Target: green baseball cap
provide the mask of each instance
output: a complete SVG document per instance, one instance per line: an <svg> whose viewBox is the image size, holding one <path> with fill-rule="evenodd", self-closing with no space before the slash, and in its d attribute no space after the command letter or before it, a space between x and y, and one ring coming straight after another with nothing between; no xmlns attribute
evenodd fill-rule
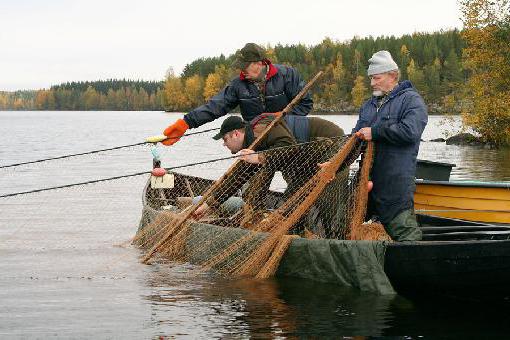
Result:
<svg viewBox="0 0 510 340"><path fill-rule="evenodd" d="M221 125L219 133L214 136L213 135L213 139L218 140L222 138L223 138L223 136L229 132L239 129L243 129L246 125L246 124L243 120L243 119L237 116L231 116L229 117L223 121L222 125Z"/></svg>
<svg viewBox="0 0 510 340"><path fill-rule="evenodd" d="M247 43L243 48L237 51L235 55L235 59L232 66L238 68L242 70L246 69L250 63L260 61L266 58L265 50L257 44L253 43Z"/></svg>

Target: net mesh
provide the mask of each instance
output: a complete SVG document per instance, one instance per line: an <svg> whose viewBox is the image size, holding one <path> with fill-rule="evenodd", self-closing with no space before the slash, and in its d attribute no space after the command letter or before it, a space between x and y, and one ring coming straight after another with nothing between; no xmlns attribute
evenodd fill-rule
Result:
<svg viewBox="0 0 510 340"><path fill-rule="evenodd" d="M354 137L320 138L311 142L263 151L263 164L252 164L245 161L223 160L234 164L216 181L194 176L192 172L203 173L205 169L189 169L171 174L174 178L172 186L159 188L149 181L144 192L144 210L139 230L133 242L146 251L144 262L154 258L197 264L200 270L212 270L228 276L248 276L264 278L274 274L283 255L294 237L338 239L389 239L382 226L364 224L368 194L368 180L373 154L373 145L362 143ZM359 164L355 162L362 155Z"/></svg>

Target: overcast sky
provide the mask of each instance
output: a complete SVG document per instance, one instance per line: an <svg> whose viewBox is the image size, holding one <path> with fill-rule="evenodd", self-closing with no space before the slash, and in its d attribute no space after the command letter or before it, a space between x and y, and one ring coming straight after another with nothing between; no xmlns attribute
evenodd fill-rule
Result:
<svg viewBox="0 0 510 340"><path fill-rule="evenodd" d="M326 37L342 42L355 36L399 35L416 32L430 32L442 29L461 28L460 13L455 0L408 0L378 1L374 0L342 1L327 0L287 1L244 1L148 0L144 1L122 0L0 0L0 90L37 89L68 81L92 80L119 78L161 80L170 66L179 74L186 64L200 57L228 55L248 42L281 44L303 43L307 45L317 44Z"/></svg>

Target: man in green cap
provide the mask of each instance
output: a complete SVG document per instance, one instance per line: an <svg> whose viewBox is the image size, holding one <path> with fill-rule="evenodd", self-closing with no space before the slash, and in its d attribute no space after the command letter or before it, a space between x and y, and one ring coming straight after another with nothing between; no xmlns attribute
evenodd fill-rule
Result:
<svg viewBox="0 0 510 340"><path fill-rule="evenodd" d="M226 114L239 106L242 118L249 122L261 114L276 113L281 112L306 85L296 70L290 66L272 64L266 56L264 49L253 43L247 43L242 49L237 52L234 66L240 70L240 75L231 81L225 88L203 105L184 115L183 119L179 119L164 130L164 135L171 137L162 144L173 145L189 128L195 128L212 121ZM307 116L314 105L310 94L306 94L292 110L291 115Z"/></svg>

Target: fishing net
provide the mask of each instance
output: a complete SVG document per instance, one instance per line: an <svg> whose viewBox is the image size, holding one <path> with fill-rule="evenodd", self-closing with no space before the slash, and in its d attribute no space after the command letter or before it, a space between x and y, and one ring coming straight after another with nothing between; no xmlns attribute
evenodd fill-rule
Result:
<svg viewBox="0 0 510 340"><path fill-rule="evenodd" d="M250 276L264 278L274 274L283 255L295 237L331 239L390 239L379 224L364 224L368 194L368 180L374 150L371 143L363 143L354 137L334 137L268 150L261 153L262 164L253 164L245 161L229 159L220 162L233 163L218 180L206 179L194 174L202 174L210 164L189 167L185 171L168 173L165 178L151 178L144 191L144 208L139 230L133 242L145 250L144 263L154 258L196 264L200 270L211 270L229 276Z"/></svg>

